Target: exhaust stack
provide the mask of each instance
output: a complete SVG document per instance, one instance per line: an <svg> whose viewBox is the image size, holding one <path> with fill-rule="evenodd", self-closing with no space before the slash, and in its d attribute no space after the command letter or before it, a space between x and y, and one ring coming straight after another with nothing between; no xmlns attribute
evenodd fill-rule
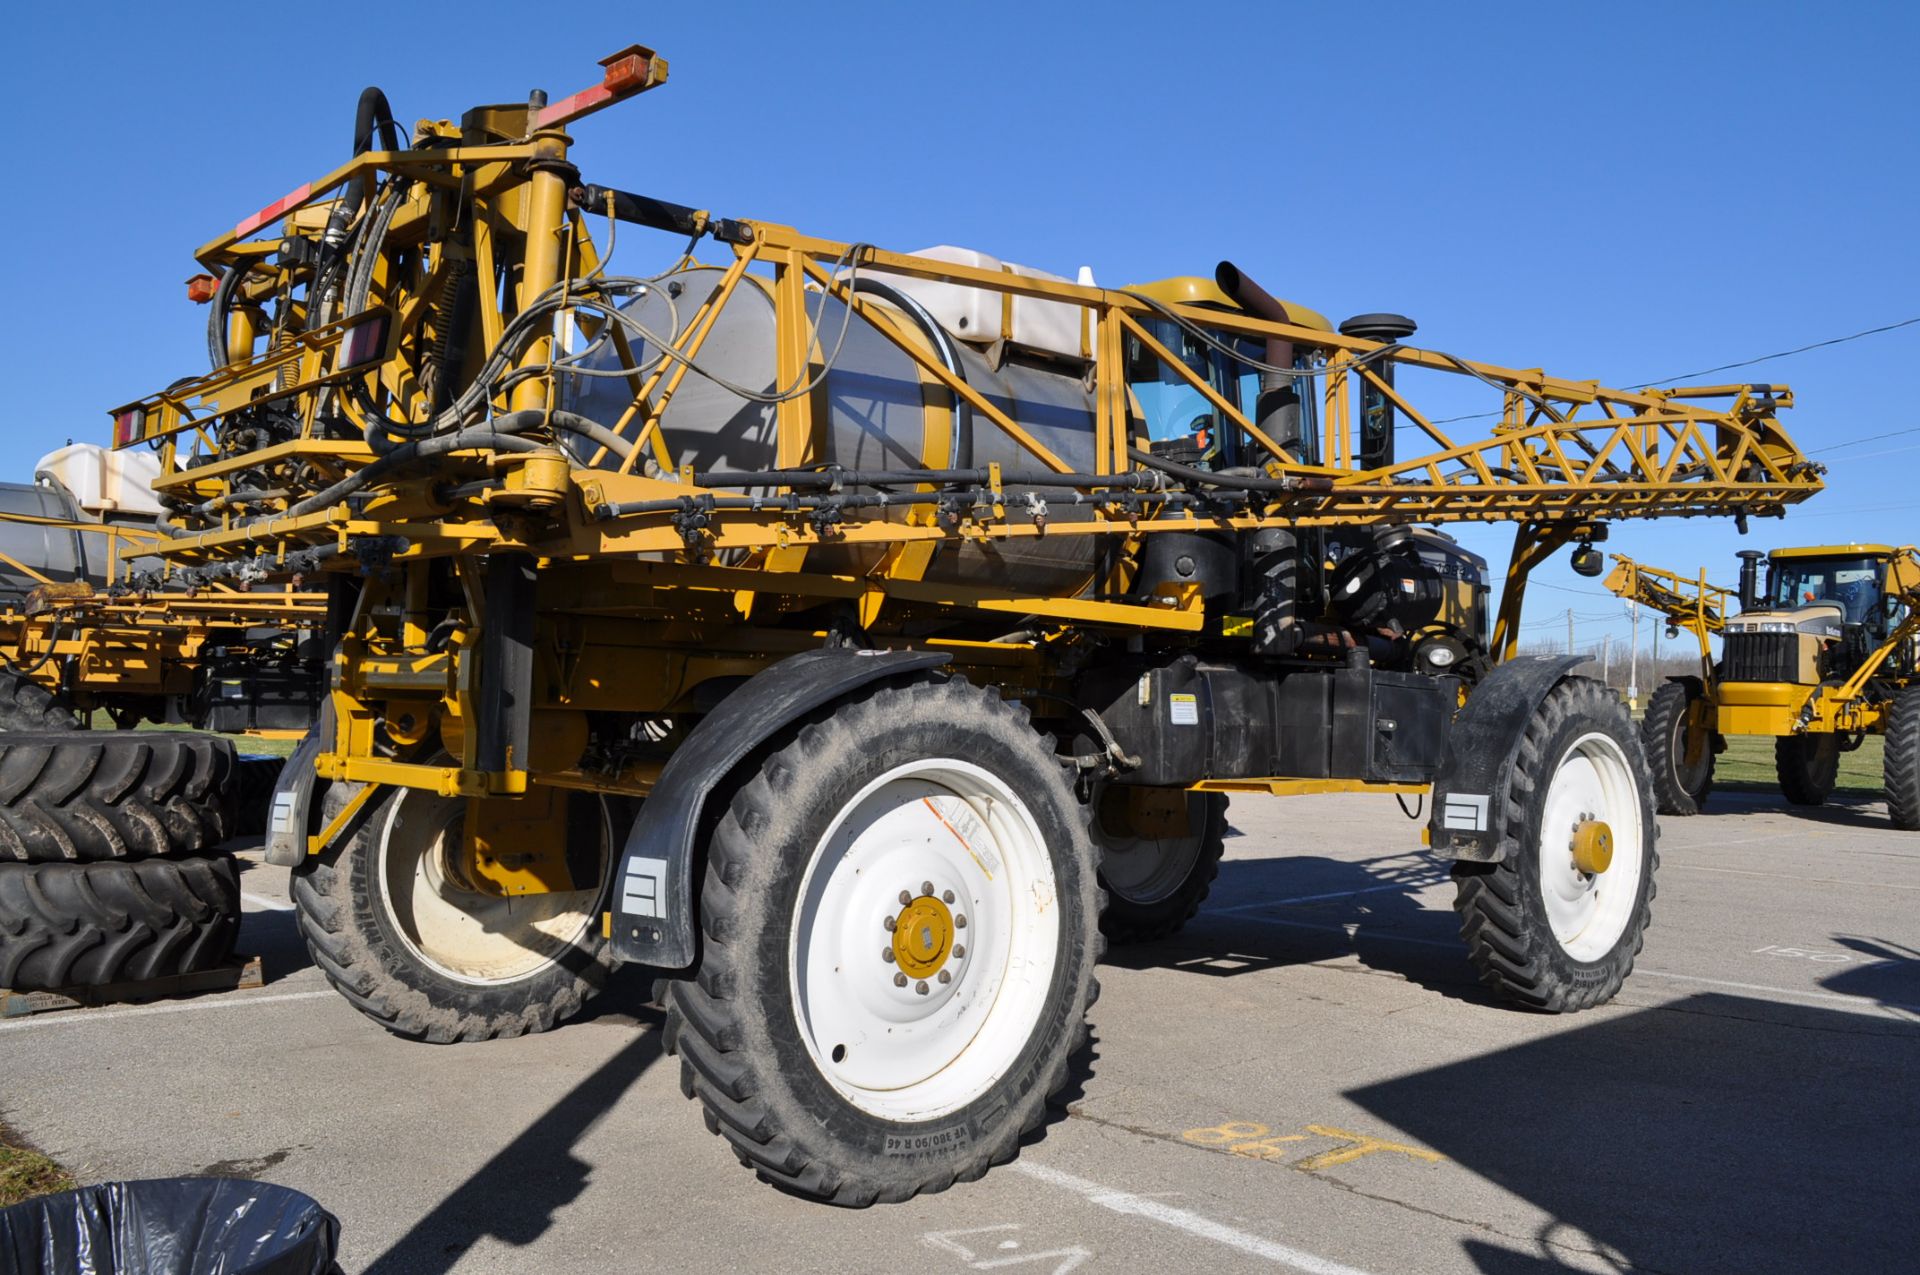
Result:
<svg viewBox="0 0 1920 1275"><path fill-rule="evenodd" d="M1261 430L1298 459L1310 459L1301 453L1301 409L1293 377L1284 373L1261 371L1259 381L1259 391L1253 419ZM1296 323L1281 302L1227 261L1220 262L1216 269L1215 282L1234 303L1254 317L1281 323ZM1262 361L1274 367L1292 367L1295 357L1293 342L1269 336Z"/></svg>
<svg viewBox="0 0 1920 1275"><path fill-rule="evenodd" d="M1761 551L1748 549L1739 551L1737 556L1741 559L1738 591L1742 613L1758 608L1758 579L1759 565L1764 556Z"/></svg>

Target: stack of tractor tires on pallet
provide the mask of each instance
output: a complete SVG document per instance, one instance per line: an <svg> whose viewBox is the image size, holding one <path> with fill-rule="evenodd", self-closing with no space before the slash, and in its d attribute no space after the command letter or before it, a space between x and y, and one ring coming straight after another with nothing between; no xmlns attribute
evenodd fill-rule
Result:
<svg viewBox="0 0 1920 1275"><path fill-rule="evenodd" d="M238 863L219 849L232 831L236 759L229 740L185 731L86 731L49 701L42 721L25 721L17 710L34 698L8 686L0 694L0 988L21 992L139 983L217 969L231 962L240 919Z"/></svg>

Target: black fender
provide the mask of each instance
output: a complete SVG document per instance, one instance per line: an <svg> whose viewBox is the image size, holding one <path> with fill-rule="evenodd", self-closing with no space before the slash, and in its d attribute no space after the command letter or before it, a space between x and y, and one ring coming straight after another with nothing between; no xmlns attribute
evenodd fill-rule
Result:
<svg viewBox="0 0 1920 1275"><path fill-rule="evenodd" d="M1446 751L1433 784L1429 829L1431 850L1441 859L1503 862L1513 850L1504 834L1512 769L1528 723L1551 689L1587 657L1562 655L1519 656L1496 666L1477 683L1452 723Z"/></svg>
<svg viewBox="0 0 1920 1275"><path fill-rule="evenodd" d="M315 775L315 759L334 738L334 715L329 696L314 721L282 768L271 797L265 844L265 862L276 866L295 867L307 860L316 798L328 785Z"/></svg>
<svg viewBox="0 0 1920 1275"><path fill-rule="evenodd" d="M1712 701L1712 695L1706 679L1698 675L1683 674L1670 676L1665 680L1682 684L1686 689L1689 701L1706 700L1712 713L1709 717L1708 736L1708 745L1716 755L1726 750L1726 739L1715 727L1718 712ZM1854 743L1853 748L1859 747L1859 743Z"/></svg>
<svg viewBox="0 0 1920 1275"><path fill-rule="evenodd" d="M852 650L832 647L799 653L769 666L734 690L700 721L668 759L631 829L613 882L611 932L612 950L617 959L676 971L691 967L697 954L697 919L693 874L703 813L714 786L765 741L806 714L875 681L944 665L951 657L945 652Z"/></svg>

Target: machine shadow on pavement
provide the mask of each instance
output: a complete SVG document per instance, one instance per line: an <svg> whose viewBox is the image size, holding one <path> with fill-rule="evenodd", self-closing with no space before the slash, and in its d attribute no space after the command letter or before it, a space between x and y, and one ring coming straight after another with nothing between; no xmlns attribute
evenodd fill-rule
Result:
<svg viewBox="0 0 1920 1275"><path fill-rule="evenodd" d="M1889 826L1883 798L1868 793L1835 793L1821 806L1796 806L1786 802L1777 785L1748 781L1715 782L1701 817L1710 818L1734 814L1778 814L1801 820L1841 827L1885 831Z"/></svg>
<svg viewBox="0 0 1920 1275"><path fill-rule="evenodd" d="M1894 1009L1920 1015L1920 950L1886 940L1836 934L1833 941L1840 946L1860 954L1864 960L1846 965L1820 982L1830 992L1868 998Z"/></svg>
<svg viewBox="0 0 1920 1275"><path fill-rule="evenodd" d="M1392 1127L1552 1216L1529 1246L1496 1236L1464 1240L1466 1253L1485 1275L1529 1275L1565 1269L1568 1248L1596 1252L1617 1269L1700 1272L1888 1271L1914 1268L1908 1200L1915 1184L1912 1137L1920 1122L1920 1092L1909 1082L1920 1053L1920 1027L1894 1020L1722 994L1702 994L1655 1009L1583 1015L1562 1032L1455 1063L1347 1091L1347 1097Z"/></svg>
<svg viewBox="0 0 1920 1275"><path fill-rule="evenodd" d="M1127 968L1174 968L1221 978L1356 956L1365 968L1392 973L1449 997L1492 1003L1496 998L1480 989L1459 934L1445 863L1413 851L1359 862L1308 855L1223 860L1209 900L1180 933L1163 941L1108 949L1105 962ZM1437 884L1446 887L1423 898L1420 893Z"/></svg>
<svg viewBox="0 0 1920 1275"><path fill-rule="evenodd" d="M640 1076L662 1058L660 1014L644 1010L643 1027L634 1038L533 1121L364 1268L368 1275L442 1275L456 1266L475 1243L486 1237L516 1248L532 1244L555 1224L556 1216L587 1188L594 1166L577 1155L574 1148L618 1103ZM643 994L642 980L628 980Z"/></svg>

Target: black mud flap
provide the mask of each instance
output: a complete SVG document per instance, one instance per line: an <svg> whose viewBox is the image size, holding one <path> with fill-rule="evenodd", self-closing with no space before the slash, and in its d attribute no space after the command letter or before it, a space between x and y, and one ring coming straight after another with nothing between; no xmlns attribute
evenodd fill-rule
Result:
<svg viewBox="0 0 1920 1275"><path fill-rule="evenodd" d="M702 813L715 784L772 735L809 712L874 681L945 664L951 656L940 652L823 649L798 653L767 668L733 691L695 727L669 758L629 835L612 891L612 949L617 959L676 971L693 965L697 952L693 872Z"/></svg>
<svg viewBox="0 0 1920 1275"><path fill-rule="evenodd" d="M265 845L265 862L276 866L293 867L305 861L309 851L309 838L316 795L326 786L315 774L315 760L334 736L334 714L329 696L312 724L284 765L276 782L269 807Z"/></svg>
<svg viewBox="0 0 1920 1275"><path fill-rule="evenodd" d="M1473 688L1454 720L1433 789L1429 828L1432 853L1443 859L1500 863L1513 851L1505 832L1507 821L1506 801L1515 760L1529 721L1552 688L1587 657L1559 655L1519 656L1496 667Z"/></svg>

